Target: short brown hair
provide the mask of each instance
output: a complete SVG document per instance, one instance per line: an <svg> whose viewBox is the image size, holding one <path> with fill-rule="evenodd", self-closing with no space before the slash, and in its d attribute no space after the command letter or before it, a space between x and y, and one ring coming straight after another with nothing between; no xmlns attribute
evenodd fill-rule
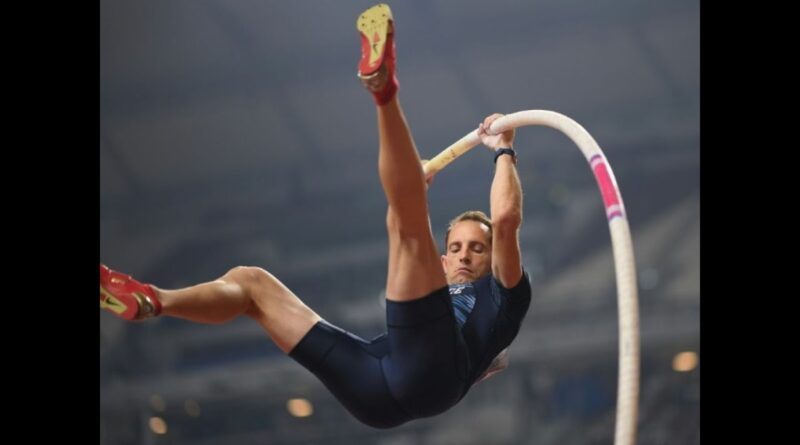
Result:
<svg viewBox="0 0 800 445"><path fill-rule="evenodd" d="M471 210L462 213L451 220L448 225L445 236L445 242L444 246L446 251L450 232L454 225L462 221L475 221L486 225L489 229L489 237L491 243L492 233L492 223L488 216L484 212L477 210Z"/></svg>

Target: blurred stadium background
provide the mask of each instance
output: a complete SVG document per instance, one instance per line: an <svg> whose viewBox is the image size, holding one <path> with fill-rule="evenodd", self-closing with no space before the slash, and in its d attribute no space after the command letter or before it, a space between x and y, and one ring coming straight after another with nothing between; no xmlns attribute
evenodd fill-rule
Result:
<svg viewBox="0 0 800 445"><path fill-rule="evenodd" d="M165 0L140 2L100 0L100 259L111 267L164 287L180 287L216 278L235 265L256 265L272 271L323 317L369 339L383 330L383 288L386 270L385 202L377 175L377 134L372 100L355 78L359 49L354 19L374 1ZM519 129L516 142L525 197L525 219L521 234L524 262L533 279L534 303L511 353L510 369L476 386L458 406L443 415L382 432L357 423L307 371L283 355L249 319L211 327L166 318L132 325L100 312L100 443L105 445L310 444L410 445L415 444L607 444L613 441L617 362L617 306L609 233L596 183L578 149L563 134L540 126ZM389 3L396 18L401 99L421 154L429 158L471 130L489 113L549 108L574 118L597 139L616 174L631 224L639 276L642 346L639 445L699 443L700 368L699 363L699 2L695 0L562 0L471 2L438 0ZM466 209L488 210L492 154L479 146L441 172L430 191L432 222L440 243L448 219Z"/></svg>

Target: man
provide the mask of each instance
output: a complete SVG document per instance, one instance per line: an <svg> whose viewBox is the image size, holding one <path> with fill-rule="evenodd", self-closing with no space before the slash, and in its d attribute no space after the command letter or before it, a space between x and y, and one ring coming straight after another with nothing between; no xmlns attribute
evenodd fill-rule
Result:
<svg viewBox="0 0 800 445"><path fill-rule="evenodd" d="M178 290L168 290L141 283L128 276L100 266L100 305L127 320L140 320L163 314L203 323L223 323L243 314L257 320L277 346L317 376L355 417L373 427L390 428L416 418L437 415L455 405L475 382L504 367L505 350L517 333L530 301L529 277L523 272L517 232L522 221L522 196L513 149L514 130L491 136L486 131L499 114L487 117L477 130L484 144L495 151L496 170L490 193L491 220L481 212L467 212L451 221L445 241L446 254L439 256L431 231L426 196L426 182L419 157L396 95L399 87L395 70L394 24L389 6L380 3L364 12L356 21L363 47L358 77L375 98L379 132L379 174L388 203L387 224L389 243L388 273L386 287L387 333L369 342L326 322L269 272L257 267L236 267L217 280Z"/></svg>

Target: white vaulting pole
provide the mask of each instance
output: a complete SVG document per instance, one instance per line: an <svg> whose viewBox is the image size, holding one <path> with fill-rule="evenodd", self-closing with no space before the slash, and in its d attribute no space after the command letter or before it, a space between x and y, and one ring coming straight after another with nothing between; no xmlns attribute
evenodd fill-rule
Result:
<svg viewBox="0 0 800 445"><path fill-rule="evenodd" d="M547 126L561 131L577 145L588 162L598 184L604 205L611 235L617 286L619 330L619 363L615 440L614 445L635 445L638 410L640 349L637 281L631 235L623 201L612 170L598 144L584 128L572 119L562 114L545 110L527 110L508 114L494 121L488 132L492 134L497 134L510 129L533 125ZM435 174L455 159L481 142L475 129L463 137L426 163L423 168L426 174Z"/></svg>

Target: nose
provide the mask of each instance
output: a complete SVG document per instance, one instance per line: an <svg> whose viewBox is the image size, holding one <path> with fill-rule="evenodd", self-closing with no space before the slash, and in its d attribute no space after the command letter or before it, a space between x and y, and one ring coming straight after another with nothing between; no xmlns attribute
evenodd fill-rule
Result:
<svg viewBox="0 0 800 445"><path fill-rule="evenodd" d="M465 253L460 256L459 261L459 262L463 264L468 265L471 263L471 258L468 253L465 252Z"/></svg>

